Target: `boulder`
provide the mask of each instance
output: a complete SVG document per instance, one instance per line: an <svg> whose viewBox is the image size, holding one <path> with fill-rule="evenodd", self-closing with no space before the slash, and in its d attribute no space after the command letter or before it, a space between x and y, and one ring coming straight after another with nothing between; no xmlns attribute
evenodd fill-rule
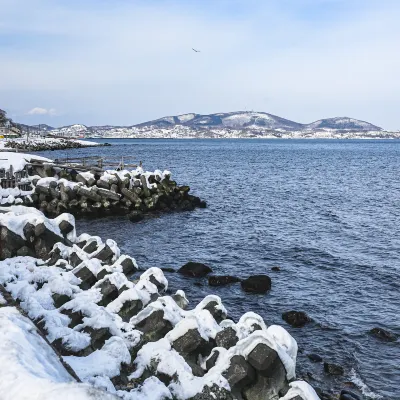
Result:
<svg viewBox="0 0 400 400"><path fill-rule="evenodd" d="M25 245L24 239L10 230L5 226L1 226L0 237L1 242L0 249L0 258L3 259L9 258L15 256L18 249L19 249Z"/></svg>
<svg viewBox="0 0 400 400"><path fill-rule="evenodd" d="M82 282L79 285L82 290L86 290L90 288L95 284L97 280L95 275L92 273L90 269L85 266L84 266L77 269L73 270L73 272L77 277L81 279Z"/></svg>
<svg viewBox="0 0 400 400"><path fill-rule="evenodd" d="M197 394L193 397L192 397L187 400L233 400L234 398L230 392L224 388L219 387L219 386L215 384L211 386L211 387L207 385L204 385L202 392Z"/></svg>
<svg viewBox="0 0 400 400"><path fill-rule="evenodd" d="M194 277L204 277L208 274L212 272L212 269L206 265L201 263L195 262L188 262L178 270L179 273L185 276Z"/></svg>
<svg viewBox="0 0 400 400"><path fill-rule="evenodd" d="M316 354L310 353L312 354L308 354L307 357L313 362L318 362L318 363L323 361L322 357Z"/></svg>
<svg viewBox="0 0 400 400"><path fill-rule="evenodd" d="M247 292L254 293L265 293L271 289L271 279L269 276L265 275L254 275L246 279L241 282L242 289Z"/></svg>
<svg viewBox="0 0 400 400"><path fill-rule="evenodd" d="M393 341L393 342L397 340L397 335L394 333L389 331L382 328L377 327L372 329L369 332L369 334L381 340L386 341Z"/></svg>
<svg viewBox="0 0 400 400"><path fill-rule="evenodd" d="M172 326L170 322L164 319L164 312L161 310L157 310L152 312L149 316L137 324L136 324L135 328L143 332L142 340L145 342L151 342L156 341L160 339L166 335L172 328Z"/></svg>
<svg viewBox="0 0 400 400"><path fill-rule="evenodd" d="M289 311L282 314L282 319L290 325L294 327L302 327L306 324L312 321L312 320L305 312L299 311Z"/></svg>
<svg viewBox="0 0 400 400"><path fill-rule="evenodd" d="M327 374L334 375L342 375L344 374L344 370L342 366L336 364L324 362L324 370Z"/></svg>
<svg viewBox="0 0 400 400"><path fill-rule="evenodd" d="M340 395L339 400L362 400L362 398L356 394L350 391L346 390L342 390Z"/></svg>
<svg viewBox="0 0 400 400"><path fill-rule="evenodd" d="M223 374L232 389L241 389L252 383L256 380L256 373L254 369L246 360L242 355L236 355L231 358L229 367Z"/></svg>
<svg viewBox="0 0 400 400"><path fill-rule="evenodd" d="M225 276L209 276L208 278L208 282L210 286L220 286L230 284L232 283L236 283L241 281L239 278L227 275Z"/></svg>
<svg viewBox="0 0 400 400"><path fill-rule="evenodd" d="M26 246L24 246L17 250L16 255L19 256L25 257L26 256L35 257L35 255L34 251L30 248Z"/></svg>
<svg viewBox="0 0 400 400"><path fill-rule="evenodd" d="M122 319L125 322L129 322L130 319L140 311L142 310L143 306L143 304L141 300L131 300L124 302L123 305L118 313L118 314Z"/></svg>
<svg viewBox="0 0 400 400"><path fill-rule="evenodd" d="M215 301L211 301L204 307L203 308L204 310L208 310L216 321L219 323L225 319L226 319L226 315L225 312L220 309L219 304Z"/></svg>
<svg viewBox="0 0 400 400"><path fill-rule="evenodd" d="M280 267L276 266L275 266L271 268L272 271L279 272L281 270Z"/></svg>
<svg viewBox="0 0 400 400"><path fill-rule="evenodd" d="M89 243L84 245L83 248L83 249L86 253L90 254L97 250L98 246L96 241L90 241Z"/></svg>
<svg viewBox="0 0 400 400"><path fill-rule="evenodd" d="M215 339L217 347L222 347L226 349L228 349L234 346L235 346L239 339L238 338L234 329L230 327L228 327L217 333Z"/></svg>
<svg viewBox="0 0 400 400"><path fill-rule="evenodd" d="M172 347L185 358L191 353L197 350L205 341L201 336L197 329L190 329L183 335L177 339L172 343Z"/></svg>
<svg viewBox="0 0 400 400"><path fill-rule="evenodd" d="M142 212L138 210L134 210L128 215L128 219L132 222L138 222L142 221L144 217Z"/></svg>

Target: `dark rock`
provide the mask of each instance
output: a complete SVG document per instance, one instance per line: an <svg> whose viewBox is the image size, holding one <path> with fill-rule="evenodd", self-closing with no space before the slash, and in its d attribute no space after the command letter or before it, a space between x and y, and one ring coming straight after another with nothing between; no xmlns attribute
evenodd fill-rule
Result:
<svg viewBox="0 0 400 400"><path fill-rule="evenodd" d="M33 250L26 246L24 246L17 250L17 251L16 255L19 256L25 257L26 256L35 257L35 254Z"/></svg>
<svg viewBox="0 0 400 400"><path fill-rule="evenodd" d="M157 289L160 293L164 291L166 288L164 284L158 281L154 275L152 274L151 276L150 274L149 281L152 283L157 287Z"/></svg>
<svg viewBox="0 0 400 400"><path fill-rule="evenodd" d="M282 396L279 394L288 390L288 384L286 378L286 370L277 352L265 344L259 343L248 355L247 360L253 368L254 368L258 371L256 383L250 387L244 390L243 394L246 399L258 400L267 399L274 399Z"/></svg>
<svg viewBox="0 0 400 400"><path fill-rule="evenodd" d="M100 288L101 293L103 297L102 298L102 299L98 304L102 306L105 306L118 297L118 288L107 279L104 280L104 281L98 284L96 284L96 288Z"/></svg>
<svg viewBox="0 0 400 400"><path fill-rule="evenodd" d="M247 360L255 369L267 375L276 367L276 363L280 362L280 359L278 355L275 350L264 344L260 343L249 353Z"/></svg>
<svg viewBox="0 0 400 400"><path fill-rule="evenodd" d="M93 286L96 282L97 280L95 275L85 266L73 271L73 272L77 277L81 279L81 284L79 285L82 290L87 290Z"/></svg>
<svg viewBox="0 0 400 400"><path fill-rule="evenodd" d="M111 338L112 336L108 328L104 327L104 328L95 329L89 326L86 326L82 331L90 334L91 338L91 344L89 349L84 350L82 355L87 355L94 351L95 350L99 349L104 346L105 341Z"/></svg>
<svg viewBox="0 0 400 400"><path fill-rule="evenodd" d="M282 319L290 325L294 327L302 327L307 323L312 321L310 317L304 312L300 311L290 311L282 314Z"/></svg>
<svg viewBox="0 0 400 400"><path fill-rule="evenodd" d="M133 210L128 216L129 220L132 222L138 222L142 221L144 217L142 212L138 210Z"/></svg>
<svg viewBox="0 0 400 400"><path fill-rule="evenodd" d="M72 252L70 255L69 260L70 265L74 267L76 267L81 264L83 260L80 258L76 252Z"/></svg>
<svg viewBox="0 0 400 400"><path fill-rule="evenodd" d="M178 294L176 294L172 295L172 297L173 299L179 307L185 310L187 308L188 304L188 302L186 298Z"/></svg>
<svg viewBox="0 0 400 400"><path fill-rule="evenodd" d="M2 225L0 232L0 258L3 259L10 258L15 256L18 249L19 249L25 245L25 241L21 237L10 230L6 227Z"/></svg>
<svg viewBox="0 0 400 400"><path fill-rule="evenodd" d="M322 357L316 354L310 353L312 354L308 354L307 356L311 361L316 362L321 362L323 361Z"/></svg>
<svg viewBox="0 0 400 400"><path fill-rule="evenodd" d="M231 358L230 363L228 370L223 373L224 377L227 379L229 384L232 389L241 389L254 382L256 378L256 374L252 366L247 362L243 356L239 355L236 355Z"/></svg>
<svg viewBox="0 0 400 400"><path fill-rule="evenodd" d="M47 262L49 266L55 265L58 261L62 259L61 251L57 246L56 248L52 248L54 249L50 252L50 258Z"/></svg>
<svg viewBox="0 0 400 400"><path fill-rule="evenodd" d="M234 329L230 327L227 328L222 330L223 331L218 332L215 338L216 344L218 347L222 347L226 349L228 349L234 346L235 346L239 339L238 338Z"/></svg>
<svg viewBox="0 0 400 400"><path fill-rule="evenodd" d="M40 223L35 226L35 231L34 229L35 236L39 236L43 234L46 230L47 229L44 223Z"/></svg>
<svg viewBox="0 0 400 400"><path fill-rule="evenodd" d="M210 387L207 385L205 385L202 392L197 394L193 397L188 399L189 400L233 400L233 397L231 393L225 389L218 386L218 385L215 384Z"/></svg>
<svg viewBox="0 0 400 400"><path fill-rule="evenodd" d="M197 329L190 329L182 336L176 340L172 343L172 347L179 353L184 357L195 351L198 347L202 345L205 340L201 337Z"/></svg>
<svg viewBox="0 0 400 400"><path fill-rule="evenodd" d="M91 241L87 244L86 244L82 247L85 252L89 254L90 254L97 250L98 246L96 241Z"/></svg>
<svg viewBox="0 0 400 400"><path fill-rule="evenodd" d="M143 306L143 304L141 300L131 300L124 302L122 307L118 313L121 318L122 318L124 322L129 322L130 319L140 311L142 310Z"/></svg>
<svg viewBox="0 0 400 400"><path fill-rule="evenodd" d="M208 282L210 286L220 286L238 282L240 282L240 279L236 277L230 276L209 276L208 278Z"/></svg>
<svg viewBox="0 0 400 400"><path fill-rule="evenodd" d="M241 282L241 285L244 291L252 293L264 293L270 290L271 288L271 279L269 276L265 275L254 275L246 279Z"/></svg>
<svg viewBox="0 0 400 400"><path fill-rule="evenodd" d="M82 323L84 315L79 311L74 311L71 309L69 309L61 308L60 311L62 314L67 315L70 319L71 321L68 326L71 328L73 328L78 325Z"/></svg>
<svg viewBox="0 0 400 400"><path fill-rule="evenodd" d="M340 396L339 400L362 400L362 398L356 394L350 391L346 390L342 390Z"/></svg>
<svg viewBox="0 0 400 400"><path fill-rule="evenodd" d="M52 296L52 297L54 304L55 307L58 308L65 304L66 303L71 300L69 296L62 294L54 293Z"/></svg>
<svg viewBox="0 0 400 400"><path fill-rule="evenodd" d="M106 244L105 244L101 250L97 253L95 257L103 262L111 261L111 260L114 255L114 254L111 248Z"/></svg>
<svg viewBox="0 0 400 400"><path fill-rule="evenodd" d="M324 371L329 374L332 375L342 375L344 374L344 370L341 366L336 364L324 362Z"/></svg>
<svg viewBox="0 0 400 400"><path fill-rule="evenodd" d="M96 278L97 276L97 280L101 280L102 279L107 275L108 275L112 273L105 268L104 268L102 269L98 272Z"/></svg>
<svg viewBox="0 0 400 400"><path fill-rule="evenodd" d="M33 243L34 242L35 234L35 227L33 224L29 223L28 223L24 226L23 231L24 235L26 239L29 243Z"/></svg>
<svg viewBox="0 0 400 400"><path fill-rule="evenodd" d="M71 232L74 228L74 227L71 223L66 220L62 220L59 225L60 230L62 233L62 234L66 235Z"/></svg>
<svg viewBox="0 0 400 400"><path fill-rule="evenodd" d="M172 326L170 322L164 319L164 313L161 309L153 312L146 318L137 324L136 324L135 328L139 330L145 334L141 338L146 342L150 342L156 341L160 339L166 335L172 328Z"/></svg>
<svg viewBox="0 0 400 400"><path fill-rule="evenodd" d="M276 266L275 266L271 268L271 270L277 272L281 270L280 267Z"/></svg>
<svg viewBox="0 0 400 400"><path fill-rule="evenodd" d="M206 208L207 206L207 205L206 201L203 201L203 200L199 202L198 207L201 208Z"/></svg>
<svg viewBox="0 0 400 400"><path fill-rule="evenodd" d="M394 333L389 331L382 328L377 327L372 329L369 332L371 335L381 340L386 341L396 341L397 339L397 335Z"/></svg>
<svg viewBox="0 0 400 400"><path fill-rule="evenodd" d="M177 272L175 269L167 267L161 267L161 270L164 272L174 273Z"/></svg>
<svg viewBox="0 0 400 400"><path fill-rule="evenodd" d="M215 301L211 301L202 309L208 310L217 322L218 323L219 323L226 318L226 314L219 308L219 304Z"/></svg>
<svg viewBox="0 0 400 400"><path fill-rule="evenodd" d="M178 270L178 272L185 276L196 277L205 277L207 274L212 272L212 269L206 265L201 263L193 262L188 262Z"/></svg>
<svg viewBox="0 0 400 400"><path fill-rule="evenodd" d="M123 273L127 276L129 276L133 274L137 271L137 269L134 264L131 258L130 257L126 257L121 263Z"/></svg>
<svg viewBox="0 0 400 400"><path fill-rule="evenodd" d="M217 361L220 354L218 350L214 350L214 351L210 357L206 360L206 369L209 370L213 367L214 367Z"/></svg>

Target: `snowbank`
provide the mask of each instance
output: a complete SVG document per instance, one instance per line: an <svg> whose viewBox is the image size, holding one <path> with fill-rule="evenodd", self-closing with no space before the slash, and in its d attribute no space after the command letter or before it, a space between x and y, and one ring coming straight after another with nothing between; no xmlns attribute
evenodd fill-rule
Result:
<svg viewBox="0 0 400 400"><path fill-rule="evenodd" d="M8 170L12 165L14 172L20 171L24 168L26 164L31 162L33 159L42 161L46 163L50 163L53 161L44 157L31 155L26 153L6 152L0 152L0 169L4 168L4 169ZM0 149L2 143L0 141Z"/></svg>
<svg viewBox="0 0 400 400"><path fill-rule="evenodd" d="M14 307L1 307L0 312L0 363L1 367L0 376L0 396L2 400L30 400L34 399L41 400L77 400L100 399L108 400L116 399L116 397L103 391L98 390L87 384L79 383L68 373L58 358L56 354L38 333L36 328L30 320L23 316Z"/></svg>

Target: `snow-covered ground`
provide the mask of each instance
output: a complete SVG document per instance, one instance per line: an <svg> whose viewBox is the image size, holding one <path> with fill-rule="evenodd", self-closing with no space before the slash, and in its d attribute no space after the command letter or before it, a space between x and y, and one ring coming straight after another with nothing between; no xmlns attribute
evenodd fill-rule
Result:
<svg viewBox="0 0 400 400"><path fill-rule="evenodd" d="M86 383L78 383L67 371L54 351L38 333L37 329L31 321L22 315L15 307L3 306L0 311L0 400L83 400L94 399L115 400L115 396L97 389Z"/></svg>
<svg viewBox="0 0 400 400"><path fill-rule="evenodd" d="M20 171L24 168L26 164L31 163L32 159L39 160L46 162L53 162L50 159L43 157L25 153L21 153L11 152L3 151L5 152L0 152L0 169L4 168L4 169L8 170L12 165L14 172Z"/></svg>

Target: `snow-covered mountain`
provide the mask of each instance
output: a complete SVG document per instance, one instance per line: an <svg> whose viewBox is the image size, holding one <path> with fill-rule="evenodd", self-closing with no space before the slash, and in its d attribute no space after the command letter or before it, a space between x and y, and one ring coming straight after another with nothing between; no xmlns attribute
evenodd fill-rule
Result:
<svg viewBox="0 0 400 400"><path fill-rule="evenodd" d="M151 126L159 128L164 128L178 125L189 126L193 128L201 127L202 128L212 128L255 129L259 128L268 129L273 129L296 130L303 129L304 125L267 113L259 112L233 112L229 113L221 113L205 115L195 114L187 114L176 116L169 116L137 125L137 127L146 127Z"/></svg>
<svg viewBox="0 0 400 400"><path fill-rule="evenodd" d="M310 124L306 125L307 129L313 130L318 129L337 129L344 130L367 131L382 131L383 129L377 126L371 124L367 122L347 117L339 117L335 118L322 119L317 121Z"/></svg>
<svg viewBox="0 0 400 400"><path fill-rule="evenodd" d="M192 113L175 116L169 116L131 126L88 126L77 124L47 130L52 134L58 136L120 138L203 138L249 138L253 137L272 138L276 137L281 138L377 138L400 137L400 132L389 133L377 126L361 120L345 117L322 119L309 124L304 124L296 122L263 112L257 112L239 111L241 112L220 113L203 115Z"/></svg>

